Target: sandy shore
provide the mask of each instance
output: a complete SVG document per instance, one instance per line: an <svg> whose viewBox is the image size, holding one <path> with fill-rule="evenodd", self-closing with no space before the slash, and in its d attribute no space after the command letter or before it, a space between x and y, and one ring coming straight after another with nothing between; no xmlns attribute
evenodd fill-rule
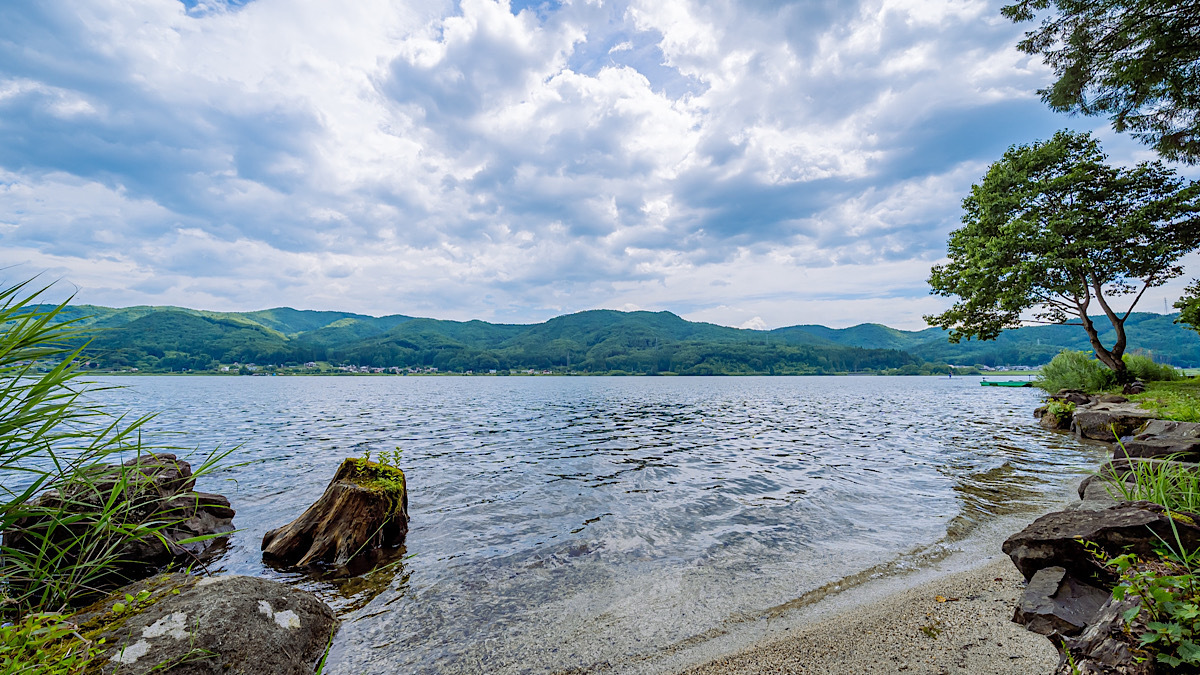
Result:
<svg viewBox="0 0 1200 675"><path fill-rule="evenodd" d="M1023 591L1023 580L1006 556L995 556L968 570L952 573L841 611L772 640L684 671L688 675L743 675L777 673L831 674L872 673L969 673L973 675L1051 673L1058 662L1057 653L1045 637L1028 632L1010 621L1015 601Z"/></svg>

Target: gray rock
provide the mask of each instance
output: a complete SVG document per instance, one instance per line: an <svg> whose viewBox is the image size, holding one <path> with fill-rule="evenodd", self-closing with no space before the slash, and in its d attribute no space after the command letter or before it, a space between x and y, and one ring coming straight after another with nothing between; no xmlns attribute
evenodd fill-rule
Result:
<svg viewBox="0 0 1200 675"><path fill-rule="evenodd" d="M1066 647L1075 659L1077 668L1082 673L1133 675L1149 675L1155 672L1154 659L1139 662L1129 648L1128 643L1121 639L1124 625L1122 616L1125 611L1140 604L1140 599L1135 596L1119 602L1109 598L1097 612L1083 632L1078 637L1066 639Z"/></svg>
<svg viewBox="0 0 1200 675"><path fill-rule="evenodd" d="M1104 510L1117 505L1123 501L1123 497L1108 481L1097 475L1085 478L1080 484L1079 491L1081 501L1071 505L1067 510Z"/></svg>
<svg viewBox="0 0 1200 675"><path fill-rule="evenodd" d="M1091 542L1110 555L1119 555L1128 551L1149 557L1160 538L1175 544L1176 530L1183 546L1193 550L1200 545L1200 528L1189 514L1174 513L1174 518L1165 515L1160 505L1143 502L1123 502L1111 508L1100 510L1079 510L1054 512L1040 517L1020 532L1008 538L1001 547L1028 581L1038 570L1059 565L1078 579L1094 581L1099 585L1105 585L1102 579L1107 573L1096 564L1081 542Z"/></svg>
<svg viewBox="0 0 1200 675"><path fill-rule="evenodd" d="M1144 393L1147 389L1147 387L1145 383L1139 380L1136 380L1123 386L1122 394L1127 395L1131 395Z"/></svg>
<svg viewBox="0 0 1200 675"><path fill-rule="evenodd" d="M1107 403L1125 403L1130 400L1124 396L1112 394L1103 394L1096 397L1096 402Z"/></svg>
<svg viewBox="0 0 1200 675"><path fill-rule="evenodd" d="M1062 401L1073 403L1077 405L1087 405L1093 402L1093 398L1080 390L1072 389L1063 389L1051 396L1052 399Z"/></svg>
<svg viewBox="0 0 1200 675"><path fill-rule="evenodd" d="M1077 409L1072 420L1071 430L1080 437L1110 442L1114 442L1120 437L1132 435L1153 418L1153 412L1141 408L1137 403L1096 403L1086 408Z"/></svg>
<svg viewBox="0 0 1200 675"><path fill-rule="evenodd" d="M1160 420L1151 420L1135 435L1122 438L1121 443L1114 451L1115 457L1144 458L1161 458L1178 454L1181 460L1194 462L1200 459L1200 424Z"/></svg>
<svg viewBox="0 0 1200 675"><path fill-rule="evenodd" d="M1041 569L1030 580L1016 608L1013 621L1025 626L1028 630L1055 638L1059 636L1068 636L1080 633L1111 596L1108 592L1077 580L1068 574L1064 568L1055 566Z"/></svg>
<svg viewBox="0 0 1200 675"><path fill-rule="evenodd" d="M98 660L101 672L140 675L154 671L179 675L236 674L311 675L324 652L337 623L331 608L311 594L267 579L239 576L199 578L178 573L158 576L128 586L75 615L72 619L89 639L105 638L104 648ZM126 593L136 599L131 603L126 598ZM136 600L140 592L144 592L144 599Z"/></svg>

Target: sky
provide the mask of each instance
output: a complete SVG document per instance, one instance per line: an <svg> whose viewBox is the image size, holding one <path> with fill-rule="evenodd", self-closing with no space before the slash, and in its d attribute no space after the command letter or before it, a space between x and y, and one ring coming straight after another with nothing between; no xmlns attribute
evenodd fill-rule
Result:
<svg viewBox="0 0 1200 675"><path fill-rule="evenodd" d="M527 324L590 308L669 310L691 320L760 329L811 323L840 327L871 321L913 330L950 301L929 294L928 270L945 256L947 234L959 225L961 199L1008 146L1047 138L1059 129L1094 130L1115 163L1153 159L1148 149L1109 130L1105 119L1070 117L1049 112L1036 93L1052 76L1041 62L1014 49L1026 26L1001 18L1000 3L980 0L545 0L357 0L345 4L318 0L31 0L0 5L0 265L9 281L39 274L85 303L115 306L166 304L233 312L279 306ZM1186 258L1189 276L1148 293L1140 308L1160 312L1200 270L1200 256Z"/></svg>

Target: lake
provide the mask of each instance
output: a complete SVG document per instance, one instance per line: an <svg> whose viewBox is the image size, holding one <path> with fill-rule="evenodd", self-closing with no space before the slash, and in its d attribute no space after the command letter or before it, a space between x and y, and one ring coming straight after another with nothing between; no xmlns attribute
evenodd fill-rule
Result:
<svg viewBox="0 0 1200 675"><path fill-rule="evenodd" d="M1067 498L1072 483L1097 464L1103 450L1038 428L1030 414L1040 398L1037 389L981 388L975 378L869 377L165 377L99 378L126 388L92 394L118 411L159 413L148 428L183 433L167 441L200 450L239 445L223 470L202 481L198 489L226 494L237 511L235 535L212 571L267 576L319 592L346 620L334 643L326 673L460 672L531 673L653 662L659 655L751 625L861 580L927 564L962 546L1004 518L1029 517ZM410 491L410 533L394 564L362 578L321 580L263 567L259 547L263 533L293 519L318 498L343 457L401 448Z"/></svg>

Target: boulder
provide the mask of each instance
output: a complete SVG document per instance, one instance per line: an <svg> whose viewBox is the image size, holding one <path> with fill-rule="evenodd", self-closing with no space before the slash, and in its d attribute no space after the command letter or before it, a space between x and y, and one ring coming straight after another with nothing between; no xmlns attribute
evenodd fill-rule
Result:
<svg viewBox="0 0 1200 675"><path fill-rule="evenodd" d="M1061 636L1068 636L1080 633L1111 596L1109 592L1079 581L1068 574L1064 568L1055 566L1041 569L1033 575L1019 601L1013 618L1014 622L1024 625L1028 630L1048 636L1053 640Z"/></svg>
<svg viewBox="0 0 1200 675"><path fill-rule="evenodd" d="M1009 537L1001 547L1028 581L1040 569L1057 566L1062 567L1075 578L1106 586L1109 573L1093 561L1091 554L1086 551L1082 542L1091 542L1113 557L1129 551L1148 557L1159 544L1159 537L1177 546L1175 530L1183 546L1192 551L1200 545L1200 528L1191 514L1175 513L1166 515L1162 506L1148 502L1120 502L1117 506L1100 510L1079 510L1054 512L1040 517L1020 532Z"/></svg>
<svg viewBox="0 0 1200 675"><path fill-rule="evenodd" d="M1122 438L1121 443L1114 451L1114 457L1145 458L1162 458L1178 454L1181 460L1193 462L1200 460L1200 423L1193 423L1159 420L1151 420L1135 435Z"/></svg>
<svg viewBox="0 0 1200 675"><path fill-rule="evenodd" d="M99 672L137 675L162 671L176 675L256 674L311 675L324 653L337 624L333 611L312 594L266 579L241 576L198 577L176 573L156 576L126 587L72 616L82 636L94 642L104 639L96 662Z"/></svg>
<svg viewBox="0 0 1200 675"><path fill-rule="evenodd" d="M1077 409L1072 420L1071 429L1078 436L1095 440L1114 442L1120 437L1132 435L1153 418L1153 412L1141 408L1137 403L1101 403L1097 402L1085 408Z"/></svg>
<svg viewBox="0 0 1200 675"><path fill-rule="evenodd" d="M345 459L322 496L299 517L290 523L267 532L262 543L264 558L271 562L300 567L323 563L345 566L354 558L378 549L397 546L403 542L408 530L408 503L405 476L401 469L360 459Z"/></svg>
<svg viewBox="0 0 1200 675"><path fill-rule="evenodd" d="M132 458L121 465L102 465L94 468L88 481L77 481L44 493L30 503L34 515L19 520L3 536L3 546L24 550L37 546L40 537L33 534L47 531L47 520L54 523L54 542L68 551L66 563L71 561L72 543L85 535L96 514L102 511L104 502L115 492L121 494L114 511L122 522L129 524L166 523L156 533L127 541L116 557L122 562L113 571L114 578L126 581L143 576L174 560L193 561L219 548L224 538L212 538L202 541L179 542L197 537L227 533L233 530L232 519L235 514L228 499L220 495L194 491L195 480L189 463L170 453L156 453ZM78 517L77 521L64 526L63 522L69 516Z"/></svg>
<svg viewBox="0 0 1200 675"><path fill-rule="evenodd" d="M1124 396L1112 394L1103 394L1096 397L1096 401L1102 403L1125 403L1130 400Z"/></svg>

